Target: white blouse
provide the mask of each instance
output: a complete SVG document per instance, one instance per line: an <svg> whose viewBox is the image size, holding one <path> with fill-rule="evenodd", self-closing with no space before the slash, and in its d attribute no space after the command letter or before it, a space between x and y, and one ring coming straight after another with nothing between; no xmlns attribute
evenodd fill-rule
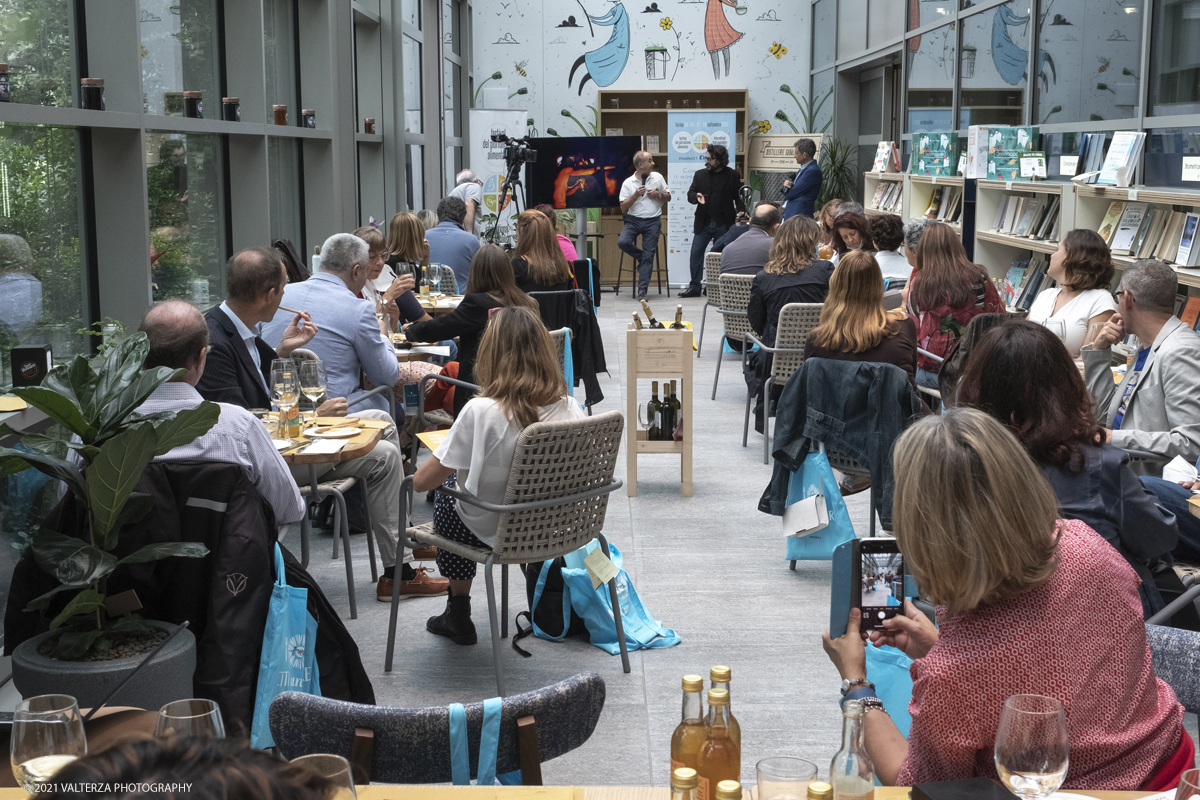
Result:
<svg viewBox="0 0 1200 800"><path fill-rule="evenodd" d="M1051 314L1062 287L1055 287L1041 292L1035 299L1029 313L1029 319L1042 325L1048 320L1060 320L1065 323L1066 333L1065 345L1073 358L1078 358L1087 333L1089 320L1108 311L1117 311L1116 303L1111 293L1105 289L1086 290L1070 300L1056 313Z"/></svg>

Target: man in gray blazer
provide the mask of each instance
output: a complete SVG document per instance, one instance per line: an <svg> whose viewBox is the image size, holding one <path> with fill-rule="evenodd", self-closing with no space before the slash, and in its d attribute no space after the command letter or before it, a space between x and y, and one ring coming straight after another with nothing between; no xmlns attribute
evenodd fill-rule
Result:
<svg viewBox="0 0 1200 800"><path fill-rule="evenodd" d="M772 203L762 203L756 207L749 223L749 230L725 246L721 254L720 274L738 274L755 275L767 262L774 239L782 221L782 211Z"/></svg>
<svg viewBox="0 0 1200 800"><path fill-rule="evenodd" d="M1135 462L1130 466L1142 474L1158 474L1163 463L1178 455L1193 463L1200 454L1200 337L1172 314L1178 285L1175 271L1158 260L1142 259L1124 272L1117 294L1119 310L1081 353L1088 389L1096 403L1097 417L1105 428L1107 441L1121 448L1151 452L1160 457L1160 462ZM1111 371L1111 346L1129 334L1136 335L1142 347L1119 386L1115 384Z"/></svg>

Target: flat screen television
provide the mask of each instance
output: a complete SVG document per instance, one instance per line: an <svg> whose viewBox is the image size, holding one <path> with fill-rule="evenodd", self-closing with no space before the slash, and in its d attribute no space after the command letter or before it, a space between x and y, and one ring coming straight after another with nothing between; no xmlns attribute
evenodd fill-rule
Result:
<svg viewBox="0 0 1200 800"><path fill-rule="evenodd" d="M634 172L633 157L641 147L641 136L607 136L603 137L552 137L531 139L530 147L538 151L538 161L526 165L526 202L528 209L545 202L558 209L618 207L621 183Z"/></svg>

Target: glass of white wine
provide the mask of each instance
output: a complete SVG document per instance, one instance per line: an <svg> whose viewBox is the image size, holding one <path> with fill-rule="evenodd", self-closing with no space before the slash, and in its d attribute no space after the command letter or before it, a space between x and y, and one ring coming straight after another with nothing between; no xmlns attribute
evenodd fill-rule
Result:
<svg viewBox="0 0 1200 800"><path fill-rule="evenodd" d="M338 789L337 798L356 797L351 768L347 759L339 755L329 754L311 754L292 759L290 763L300 765L331 781Z"/></svg>
<svg viewBox="0 0 1200 800"><path fill-rule="evenodd" d="M1013 695L1006 700L1000 718L994 746L994 760L1002 784L1018 797L1037 800L1051 796L1062 784L1069 768L1069 739L1064 707L1057 699L1039 695Z"/></svg>
<svg viewBox="0 0 1200 800"><path fill-rule="evenodd" d="M312 418L316 418L316 408L324 397L327 390L327 376L325 364L319 359L302 360L298 366L298 372L301 392L313 405Z"/></svg>
<svg viewBox="0 0 1200 800"><path fill-rule="evenodd" d="M87 744L82 718L75 698L69 695L49 694L29 698L21 702L14 712L10 751L13 773L19 785L28 793L34 794L37 788L50 782L55 774L67 764L87 754Z"/></svg>
<svg viewBox="0 0 1200 800"><path fill-rule="evenodd" d="M160 709L156 723L155 736L161 738L176 736L183 737L210 738L225 739L225 731L221 711L215 702L208 699L195 698L170 702Z"/></svg>
<svg viewBox="0 0 1200 800"><path fill-rule="evenodd" d="M287 438L285 431L289 427L286 423L290 416L291 409L297 406L299 399L299 382L296 365L294 359L275 359L271 365L271 377L272 399L280 413L280 438Z"/></svg>

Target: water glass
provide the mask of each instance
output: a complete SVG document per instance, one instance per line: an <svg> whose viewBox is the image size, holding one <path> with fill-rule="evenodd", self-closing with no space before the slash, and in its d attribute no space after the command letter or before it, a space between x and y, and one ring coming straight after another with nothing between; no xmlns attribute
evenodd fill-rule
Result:
<svg viewBox="0 0 1200 800"><path fill-rule="evenodd" d="M805 800L809 783L817 780L818 770L816 765L806 760L792 757L770 757L759 761L756 765L757 785L756 800Z"/></svg>
<svg viewBox="0 0 1200 800"><path fill-rule="evenodd" d="M37 788L50 782L58 771L72 761L87 754L87 743L81 715L74 696L49 694L32 697L21 702L14 712L10 744L10 754L13 773L18 783L27 793L34 794Z"/></svg>
<svg viewBox="0 0 1200 800"><path fill-rule="evenodd" d="M1189 800L1189 798L1200 797L1200 769L1192 769L1184 772L1180 779L1174 800Z"/></svg>
<svg viewBox="0 0 1200 800"><path fill-rule="evenodd" d="M1057 699L1038 695L1014 695L1006 700L1001 714L994 747L994 760L1002 784L1019 797L1039 800L1053 794L1062 784L1069 768L1069 747L1067 723L1063 706Z"/></svg>
<svg viewBox="0 0 1200 800"><path fill-rule="evenodd" d="M213 700L196 698L176 701L166 704L160 709L156 725L155 736L161 738L174 736L225 739L223 719L219 708Z"/></svg>
<svg viewBox="0 0 1200 800"><path fill-rule="evenodd" d="M1042 325L1055 335L1059 340L1065 343L1066 335L1066 325L1064 320L1056 319L1047 319L1042 322Z"/></svg>
<svg viewBox="0 0 1200 800"><path fill-rule="evenodd" d="M439 296L441 292L441 265L430 265L429 270L429 280L431 292L436 296Z"/></svg>
<svg viewBox="0 0 1200 800"><path fill-rule="evenodd" d="M356 797L350 764L347 759L339 755L327 754L311 754L292 759L290 763L301 765L327 779L339 788L338 796L343 797L347 796Z"/></svg>

